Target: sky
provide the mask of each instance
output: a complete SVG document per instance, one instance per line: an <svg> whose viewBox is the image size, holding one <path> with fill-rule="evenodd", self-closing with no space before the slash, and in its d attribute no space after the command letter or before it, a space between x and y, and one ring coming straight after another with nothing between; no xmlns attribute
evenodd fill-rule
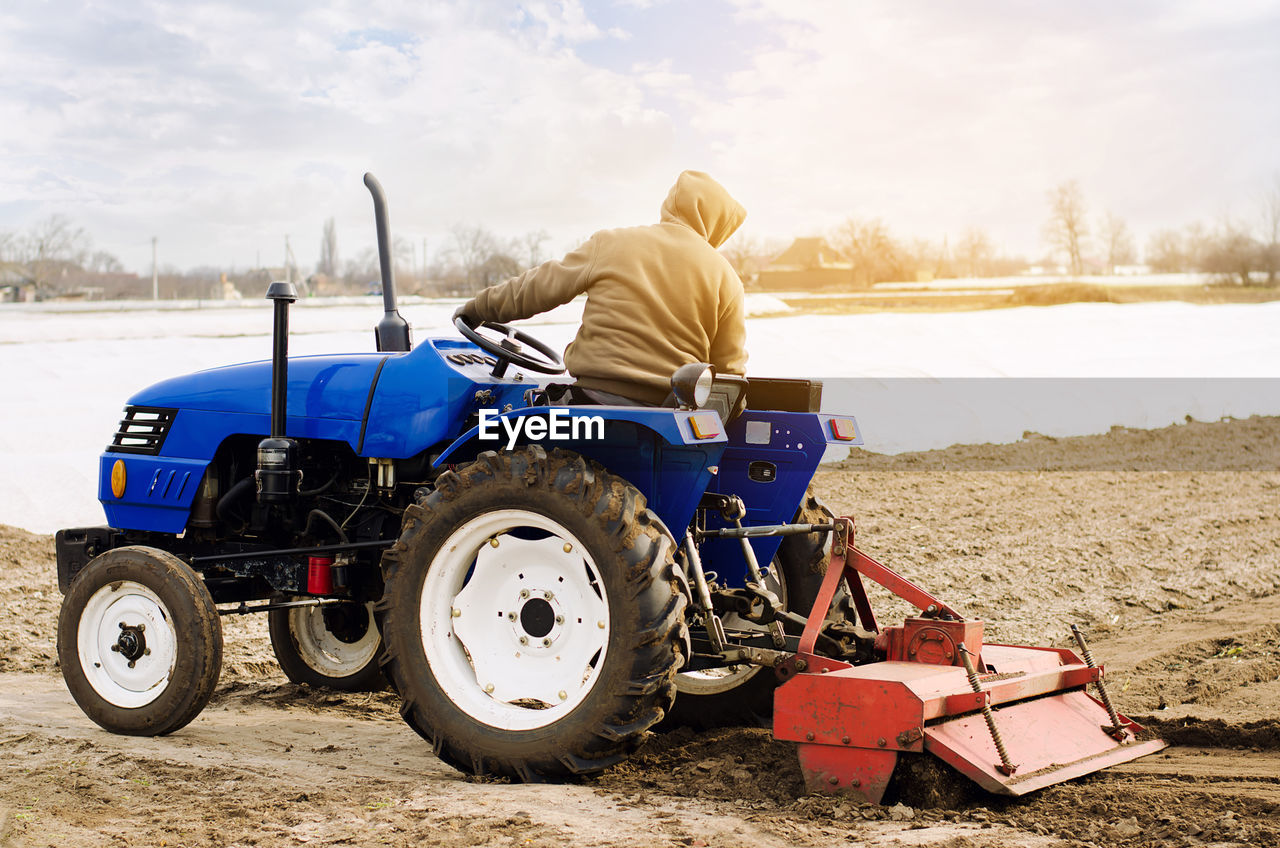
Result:
<svg viewBox="0 0 1280 848"><path fill-rule="evenodd" d="M286 235L304 271L316 263L325 218L335 217L340 259L350 259L374 244L372 207L360 177L372 170L388 191L392 231L438 259L456 226L482 226L506 238L545 229L549 252L565 251L599 228L652 222L677 173L691 167L714 175L749 211L740 238L779 239L829 232L850 216L881 218L896 235L954 239L979 226L1006 252L1040 256L1049 188L1075 178L1095 219L1107 211L1126 219L1141 244L1155 229L1254 216L1264 187L1280 170L1280 2L1179 0L1059 3L802 0L464 0L219 2L8 0L0 8L0 233L21 231L53 214L63 214L132 270L149 274L154 236L162 266L241 268L282 263Z"/></svg>

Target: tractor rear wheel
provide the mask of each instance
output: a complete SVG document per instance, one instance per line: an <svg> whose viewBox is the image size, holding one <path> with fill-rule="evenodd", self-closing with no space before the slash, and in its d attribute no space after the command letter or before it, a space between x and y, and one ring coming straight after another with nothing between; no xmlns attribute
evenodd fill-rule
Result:
<svg viewBox="0 0 1280 848"><path fill-rule="evenodd" d="M679 673L676 678L677 699L665 726L688 726L700 729L768 724L773 712L773 693L779 682L772 670L755 665L739 665ZM784 536L766 577L766 587L778 596L786 610L808 616L825 575L829 557L828 533ZM792 523L822 523L830 520L830 514L810 489L795 516ZM764 630L761 625L739 620L734 616L723 620L726 629Z"/></svg>
<svg viewBox="0 0 1280 848"><path fill-rule="evenodd" d="M383 557L385 592L376 606L386 647L384 670L403 699L402 715L446 763L464 772L533 781L593 773L624 759L672 704L675 672L682 660L685 604L672 559L673 542L636 488L576 454L533 446L507 453L483 452L475 461L441 476L425 501L406 510L402 537Z"/></svg>
<svg viewBox="0 0 1280 848"><path fill-rule="evenodd" d="M187 565L172 554L153 548L132 546L114 549L97 557L76 575L63 601L58 624L58 659L70 693L87 716L106 730L124 735L155 736L174 732L192 721L208 702L220 674L223 641L218 611L203 580Z"/></svg>
<svg viewBox="0 0 1280 848"><path fill-rule="evenodd" d="M333 605L293 607L271 610L268 615L269 630L273 651L283 671L291 682L351 692L378 691L386 686L378 660L381 649L381 639L373 614L373 605L367 604L347 603Z"/></svg>

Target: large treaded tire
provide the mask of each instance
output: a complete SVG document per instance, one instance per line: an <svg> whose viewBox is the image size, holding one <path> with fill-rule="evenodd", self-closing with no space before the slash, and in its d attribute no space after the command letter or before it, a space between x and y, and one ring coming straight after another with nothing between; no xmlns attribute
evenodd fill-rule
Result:
<svg viewBox="0 0 1280 848"><path fill-rule="evenodd" d="M108 731L124 735L155 736L171 733L190 723L206 705L220 677L223 641L219 613L203 580L178 557L158 549L132 546L113 549L93 559L76 575L64 599L58 623L58 656L64 679L74 699L89 718Z"/></svg>
<svg viewBox="0 0 1280 848"><path fill-rule="evenodd" d="M531 446L508 453L484 452L473 462L440 476L432 493L420 504L406 509L401 539L383 555L384 595L375 607L384 641L383 669L402 699L401 713L444 762L468 774L497 776L528 782L590 774L621 761L635 749L643 732L663 718L675 698L674 675L683 658L685 602L672 559L673 542L636 488L575 453ZM581 634L603 640L585 675L577 671L580 689L558 693L564 704L529 710L523 697L501 702L480 681L481 671L462 635L463 597L481 577L481 556L500 541L505 546L551 543L553 549L582 548L577 568L564 568L560 585L585 584L595 610L607 606L605 620L577 625L583 613L565 610L565 639ZM520 664L519 631L504 618L506 608L486 608L483 621L493 640L471 640L487 649L510 645L501 662ZM471 527L487 527L510 516L514 533L495 531L478 541L466 535ZM549 535L532 543L522 528L540 525ZM450 574L458 575L440 600L440 581ZM495 588L492 598L507 597ZM554 562L541 573L554 573Z"/></svg>
<svg viewBox="0 0 1280 848"><path fill-rule="evenodd" d="M663 729L684 726L700 729L742 726L768 726L773 713L773 694L779 683L775 674L768 668L758 668L733 688L709 694L695 694L680 687L681 676L677 676L677 701L663 725ZM783 537L773 564L784 584L787 609L807 617L812 609L829 563L828 532ZM823 523L831 520L831 514L810 489L793 519L793 523Z"/></svg>

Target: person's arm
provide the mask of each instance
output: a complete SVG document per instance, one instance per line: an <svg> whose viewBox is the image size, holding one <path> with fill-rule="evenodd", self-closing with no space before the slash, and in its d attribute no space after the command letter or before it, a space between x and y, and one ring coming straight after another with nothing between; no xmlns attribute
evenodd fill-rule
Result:
<svg viewBox="0 0 1280 848"><path fill-rule="evenodd" d="M517 276L483 290L455 313L482 321L505 322L527 318L568 302L587 289L597 249L597 240L594 236L588 242L560 259L548 261Z"/></svg>
<svg viewBox="0 0 1280 848"><path fill-rule="evenodd" d="M718 318L716 335L711 344L711 363L718 373L745 375L748 356L745 346L745 308L743 291L740 284L731 288L732 293L720 311Z"/></svg>

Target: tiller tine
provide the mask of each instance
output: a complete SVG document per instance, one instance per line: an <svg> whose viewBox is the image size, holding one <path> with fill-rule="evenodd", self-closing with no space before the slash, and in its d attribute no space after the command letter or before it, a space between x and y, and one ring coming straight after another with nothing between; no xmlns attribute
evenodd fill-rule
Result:
<svg viewBox="0 0 1280 848"><path fill-rule="evenodd" d="M1068 649L982 645L982 621L964 620L945 604L848 544L853 522L837 518L831 563L796 655L777 669L784 682L775 693L774 736L798 743L800 761L809 791L855 793L876 804L881 801L900 754L932 753L992 793L1019 795L1164 749L1162 740L1138 741L1143 728L1111 709L1102 682L1102 675L1077 632L1085 662ZM814 654L816 638L842 577L846 579L862 627L877 632L877 648L886 652L887 660L858 666ZM902 626L878 629L871 614L860 575L866 575L925 611L925 617L908 618ZM1097 684L1103 700L1096 700L1084 690L1087 684Z"/></svg>

